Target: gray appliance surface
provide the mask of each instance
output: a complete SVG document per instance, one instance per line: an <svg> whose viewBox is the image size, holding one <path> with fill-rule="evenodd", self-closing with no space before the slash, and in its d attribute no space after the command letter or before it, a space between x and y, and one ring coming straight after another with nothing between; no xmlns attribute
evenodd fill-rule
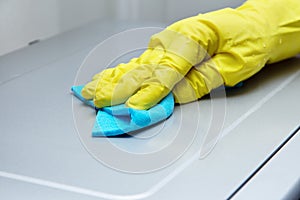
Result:
<svg viewBox="0 0 300 200"><path fill-rule="evenodd" d="M137 47L146 47L149 38L144 36L154 34L155 29L140 29L133 40L118 42L119 35L116 40L106 40L111 35L133 27L142 27L142 25L122 24L114 22L96 22L4 56L0 57L1 122L0 141L0 196L4 199L181 199L225 199L233 196L239 199L238 193L246 193L248 179L256 176L258 170L263 172L267 162L276 162L270 159L286 141L294 135L299 126L300 75L300 58L296 57L279 63L267 66L259 73L245 82L243 87L227 91L224 97L222 89L216 91L217 96L206 97L199 101L175 107L173 115L163 123L134 133L131 137L93 138L90 135L95 116L95 112L85 106L71 95L70 87L75 84L83 84L89 81L93 74L122 61L126 61L133 56L139 55L141 51L128 52L126 46L130 43L137 43ZM109 155L111 161L120 160L120 170L99 158L109 144L132 155L147 154L160 155L142 162L121 157L117 153ZM199 153L203 144L203 139L208 132L215 127L221 127L220 137L217 144L207 156L200 158ZM169 158L173 161L146 173L134 173L121 171L127 167L148 167L164 161ZM170 151L160 151L167 146L171 146ZM215 116L222 121L214 122ZM105 40L101 47L97 44ZM99 47L90 53L95 46ZM286 156L283 152L278 156ZM121 56L115 54L121 52ZM299 144L299 140L293 140Z"/></svg>
<svg viewBox="0 0 300 200"><path fill-rule="evenodd" d="M272 158L251 180L238 192L234 199L287 199L291 200L293 199L298 200L300 196L300 163L298 158L300 151L300 135L299 130L293 136Z"/></svg>

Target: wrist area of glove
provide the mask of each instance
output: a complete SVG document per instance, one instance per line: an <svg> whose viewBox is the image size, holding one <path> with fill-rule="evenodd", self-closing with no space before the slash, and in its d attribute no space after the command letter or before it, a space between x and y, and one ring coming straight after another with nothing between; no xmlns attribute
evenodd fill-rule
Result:
<svg viewBox="0 0 300 200"><path fill-rule="evenodd" d="M260 18L259 15L250 9L246 12L242 12L236 9L227 8L204 14L202 17L211 24L218 36L218 46L213 57L216 62L216 68L222 76L226 86L232 86L250 77L261 69L265 64L269 58L269 53L271 49L269 42L269 29L265 25L265 20ZM250 19L255 16L256 19Z"/></svg>
<svg viewBox="0 0 300 200"><path fill-rule="evenodd" d="M300 36L300 0L249 0L237 9L237 10L242 13L255 23L265 27L265 38L269 38L266 44L266 48L268 48L268 63L274 63L294 56L300 53L300 45L294 42L299 40Z"/></svg>

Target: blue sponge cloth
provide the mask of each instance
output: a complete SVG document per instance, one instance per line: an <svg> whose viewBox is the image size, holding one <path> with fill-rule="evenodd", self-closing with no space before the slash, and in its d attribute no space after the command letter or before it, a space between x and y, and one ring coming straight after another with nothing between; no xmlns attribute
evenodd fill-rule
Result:
<svg viewBox="0 0 300 200"><path fill-rule="evenodd" d="M172 93L171 93L156 105L148 110L139 110L126 107L124 104L118 105L116 106L106 107L99 109L96 118L95 123L92 130L92 136L114 136L119 135L133 131L141 129L159 122L164 120L170 116L173 112L174 108L174 99ZM81 92L84 86L73 86L71 89L76 97L86 104L94 108L95 108L94 104L92 100L87 100L82 97Z"/></svg>

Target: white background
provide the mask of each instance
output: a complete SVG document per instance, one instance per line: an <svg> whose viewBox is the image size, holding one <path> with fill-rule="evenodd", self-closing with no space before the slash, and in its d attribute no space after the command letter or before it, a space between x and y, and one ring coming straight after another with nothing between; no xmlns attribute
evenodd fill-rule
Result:
<svg viewBox="0 0 300 200"><path fill-rule="evenodd" d="M37 39L45 39L55 35L83 25L94 20L113 20L136 21L148 21L161 22L169 24L180 19L202 13L226 7L236 7L244 2L244 0L154 0L0 0L0 56L28 45L28 43Z"/></svg>

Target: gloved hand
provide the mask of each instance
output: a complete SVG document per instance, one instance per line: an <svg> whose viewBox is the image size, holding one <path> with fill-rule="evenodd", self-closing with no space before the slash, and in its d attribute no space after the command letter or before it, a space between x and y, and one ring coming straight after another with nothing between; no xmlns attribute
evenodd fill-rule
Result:
<svg viewBox="0 0 300 200"><path fill-rule="evenodd" d="M237 9L228 8L189 18L176 22L161 32L152 36L148 48L139 58L135 58L126 64L119 64L116 68L107 69L94 76L93 80L85 86L81 94L87 99L93 99L96 106L101 108L126 102L127 106L137 109L147 109L156 104L172 90L176 103L187 103L198 99L220 85L233 86L257 73L266 63L273 63L294 56L300 52L300 46L298 42L300 38L300 0L249 0Z"/></svg>

